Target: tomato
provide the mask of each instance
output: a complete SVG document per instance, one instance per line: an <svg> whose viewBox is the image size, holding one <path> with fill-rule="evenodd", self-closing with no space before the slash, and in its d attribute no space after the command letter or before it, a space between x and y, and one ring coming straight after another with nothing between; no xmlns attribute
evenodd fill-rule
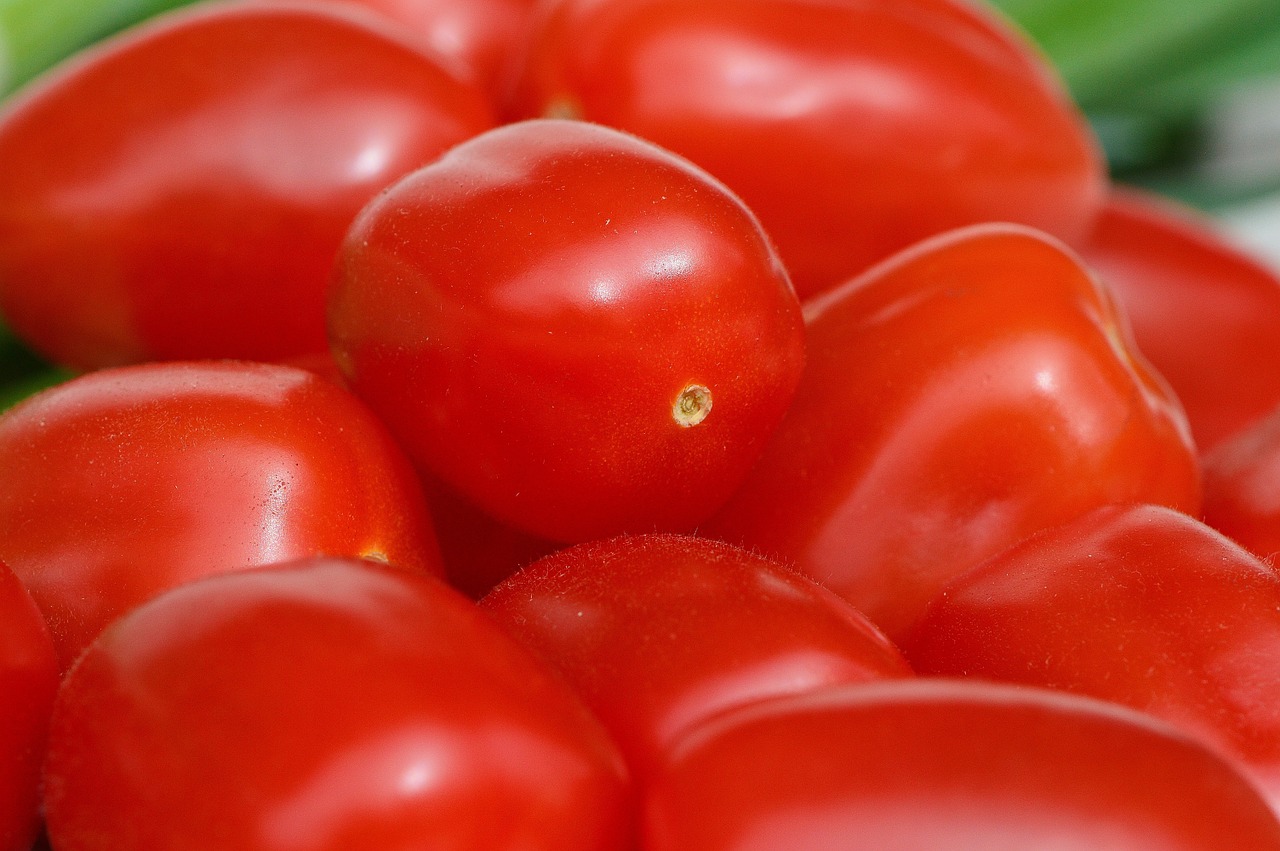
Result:
<svg viewBox="0 0 1280 851"><path fill-rule="evenodd" d="M540 537L561 541L587 540L625 531L680 530L694 526L718 508L741 480L786 409L803 365L803 329L797 298L760 225L739 200L695 166L637 138L586 123L548 120L509 125L474 138L386 190L357 217L340 253L329 313L332 348L350 386L378 412L419 464L495 518Z"/></svg>
<svg viewBox="0 0 1280 851"><path fill-rule="evenodd" d="M356 15L296 4L208 3L168 15L96 47L31 86L0 113L0 310L16 332L44 355L62 364L85 369L153 359L240 357L270 360L325 349L324 301L335 253L351 218L383 186L493 123L481 92L454 79L426 55Z"/></svg>
<svg viewBox="0 0 1280 851"><path fill-rule="evenodd" d="M1280 491L1280 409L1221 443L1203 458L1204 488L1204 518L1206 522L1235 540L1270 563L1280 551L1280 503L1276 496Z"/></svg>
<svg viewBox="0 0 1280 851"><path fill-rule="evenodd" d="M1219 851L1226 848L1280 849L1280 826L1253 788L1212 752L1149 718L1117 706L1042 690L933 679L838 688L760 703L720 716L692 731L678 747L666 772L654 781L645 810L645 851L754 851L932 849L955 851L1099 851Z"/></svg>
<svg viewBox="0 0 1280 851"><path fill-rule="evenodd" d="M287 367L221 362L141 365L91 373L42 393L0 417L0 554L28 588L48 621L64 668L109 621L166 588L203 575L320 554L375 557L412 571L442 572L422 493L406 458L372 414L350 394L308 373Z"/></svg>
<svg viewBox="0 0 1280 851"><path fill-rule="evenodd" d="M1081 253L1115 292L1132 325L1136 343L1174 389L1185 408L1197 444L1202 454L1280 405L1280 358L1275 357L1275 341L1280 338L1280 277L1217 236L1209 224L1190 211L1142 191L1120 189L1111 195Z"/></svg>
<svg viewBox="0 0 1280 851"><path fill-rule="evenodd" d="M591 716L558 680L492 624L473 604L435 579L369 564L323 560L207 578L172 591L127 615L101 635L67 675L54 712L46 770L47 827L58 851L227 851L336 851L355 848L553 851L621 851L627 844L630 820L627 775L617 752Z"/></svg>
<svg viewBox="0 0 1280 851"><path fill-rule="evenodd" d="M40 772L49 717L58 683L58 665L51 637L37 608L12 571L0 561L0 851L30 851L37 831Z"/></svg>
<svg viewBox="0 0 1280 851"><path fill-rule="evenodd" d="M542 559L500 584L480 603L502 626L557 667L611 731L639 780L646 777L684 731L708 717L747 703L832 685L911 675L899 652L862 616L832 593L769 560L721 543L680 535L643 535L579 545Z"/></svg>
<svg viewBox="0 0 1280 851"><path fill-rule="evenodd" d="M1189 730L1245 765L1280 812L1280 685L1273 673L1280 664L1280 577L1269 567L1201 522L1165 508L1150 506L1106 507L1033 537L948 585L903 646L921 673L971 676L1063 689L1130 705Z"/></svg>
<svg viewBox="0 0 1280 851"><path fill-rule="evenodd" d="M514 116L574 115L636 133L694 161L727 184L758 214L777 246L802 298L830 288L919 239L962 225L998 220L1022 222L1069 239L1083 236L1104 196L1105 174L1101 153L1076 108L1030 44L977 4L944 0L853 2L846 0L561 0L545 7L516 90Z"/></svg>
<svg viewBox="0 0 1280 851"><path fill-rule="evenodd" d="M958 231L919 245L807 306L808 364L794 405L745 485L703 531L788 561L851 601L896 640L944 585L986 558L1039 530L1108 503L1147 501L1197 512L1200 496L1196 456L1178 403L1125 340L1125 330L1107 294L1059 243L1017 226L991 225Z"/></svg>

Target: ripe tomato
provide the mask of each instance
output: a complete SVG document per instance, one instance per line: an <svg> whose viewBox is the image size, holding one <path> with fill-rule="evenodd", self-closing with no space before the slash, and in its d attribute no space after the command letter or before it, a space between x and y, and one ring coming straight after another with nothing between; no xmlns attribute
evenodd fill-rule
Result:
<svg viewBox="0 0 1280 851"><path fill-rule="evenodd" d="M1211 751L1152 719L1114 705L1043 690L934 679L837 688L764 702L722 715L691 732L678 747L668 769L652 783L644 817L645 851L753 851L931 849L954 851L1100 851L1220 851L1227 848L1280 849L1280 825L1251 785Z"/></svg>
<svg viewBox="0 0 1280 851"><path fill-rule="evenodd" d="M786 409L803 365L802 321L794 291L758 222L736 197L691 164L635 137L576 121L531 121L500 128L466 142L382 194L358 216L342 248L329 312L333 348L350 386L380 414L417 462L486 512L535 535L561 541L585 540L623 531L688 529L716 510L739 483Z"/></svg>
<svg viewBox="0 0 1280 851"><path fill-rule="evenodd" d="M809 361L795 403L743 488L703 531L786 560L843 595L896 640L948 581L1027 535L1108 503L1146 501L1197 511L1200 497L1196 456L1178 403L1130 347L1108 295L1060 244L1017 226L991 225L958 231L921 244L806 307Z"/></svg>
<svg viewBox="0 0 1280 851"><path fill-rule="evenodd" d="M65 678L52 721L46 773L47 820L52 844L61 851L344 851L359 848L471 851L622 851L630 837L628 787L624 764L598 724L558 679L507 637L465 598L431 578L369 564L323 560L212 577L174 590L127 615L100 636Z"/></svg>
<svg viewBox="0 0 1280 851"><path fill-rule="evenodd" d="M1198 449L1202 454L1280 404L1280 358L1275 355L1276 340L1280 338L1280 277L1226 243L1199 217L1155 196L1129 189L1113 192L1081 250L1085 259L1115 292L1132 325L1137 345L1172 386L1185 408Z"/></svg>
<svg viewBox="0 0 1280 851"><path fill-rule="evenodd" d="M112 619L166 588L203 575L320 554L376 557L412 571L442 572L422 493L408 462L373 415L350 394L309 373L287 367L221 362L143 365L91 373L36 396L0 417L0 554L28 588L47 619L64 667Z"/></svg>
<svg viewBox="0 0 1280 851"><path fill-rule="evenodd" d="M948 585L903 646L921 673L971 676L1063 689L1132 706L1189 730L1246 766L1280 812L1280 682L1273 673L1280 667L1280 576L1249 553L1198 521L1160 506L1105 507L1029 539Z"/></svg>
<svg viewBox="0 0 1280 851"><path fill-rule="evenodd" d="M834 594L771 561L721 543L679 535L642 535L574 546L536 562L499 585L480 603L502 626L557 667L611 731L639 780L647 776L684 731L713 715L754 701L840 684L911 675L897 650L862 616Z"/></svg>
<svg viewBox="0 0 1280 851"><path fill-rule="evenodd" d="M1280 409L1219 444L1203 458L1204 488L1204 520L1270 563L1280 552L1280 471Z"/></svg>
<svg viewBox="0 0 1280 851"><path fill-rule="evenodd" d="M0 561L0 851L30 851L37 831L40 772L49 717L58 683L58 664L51 637L37 608L14 574Z"/></svg>
<svg viewBox="0 0 1280 851"><path fill-rule="evenodd" d="M7 104L0 116L0 308L12 328L41 353L62 364L85 369L144 360L219 357L280 358L325 348L324 301L336 249L356 212L383 186L493 123L481 93L446 74L432 59L357 14L296 4L208 3L161 18L82 54Z"/></svg>
<svg viewBox="0 0 1280 851"><path fill-rule="evenodd" d="M853 2L846 0L563 0L545 7L517 88L514 116L574 115L636 133L688 158L725 182L755 211L774 240L802 298L831 287L918 240L958 226L996 220L1023 222L1068 239L1083 236L1104 196L1105 176L1101 153L1068 96L1029 44L978 4L945 0Z"/></svg>

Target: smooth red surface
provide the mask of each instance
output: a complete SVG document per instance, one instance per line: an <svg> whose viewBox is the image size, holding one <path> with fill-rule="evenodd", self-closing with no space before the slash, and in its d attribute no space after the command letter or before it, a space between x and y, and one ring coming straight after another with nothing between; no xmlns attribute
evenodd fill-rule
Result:
<svg viewBox="0 0 1280 851"><path fill-rule="evenodd" d="M1121 707L1046 691L985 684L922 680L841 688L763 703L714 719L683 741L668 772L653 782L645 813L645 851L794 851L838 848L842 851L1026 851L1031 848L1058 851L1220 851L1225 848L1280 849L1280 827L1252 786L1214 754L1164 725Z"/></svg>
<svg viewBox="0 0 1280 851"><path fill-rule="evenodd" d="M558 668L610 730L639 779L647 776L688 728L712 716L752 702L840 684L911 675L899 652L862 616L835 595L774 562L718 542L678 535L644 535L579 545L544 558L501 583L480 603L503 627Z"/></svg>
<svg viewBox="0 0 1280 851"><path fill-rule="evenodd" d="M68 674L57 704L50 736L46 797L50 838L58 851L346 851L357 848L469 851L623 851L629 837L628 783L623 762L596 722L559 680L490 622L473 604L435 579L370 564L322 560L216 577L175 590L124 617L101 636Z"/></svg>
<svg viewBox="0 0 1280 851"><path fill-rule="evenodd" d="M421 466L498 519L544 538L573 542L629 531L690 529L718 508L741 480L786 409L803 365L802 319L793 289L758 223L740 201L691 164L635 137L576 121L531 121L499 128L455 148L440 160L395 184L357 217L341 252L329 313L333 350L351 387L380 414ZM700 385L710 393L710 411L696 424L682 425L673 409L687 388Z"/></svg>
<svg viewBox="0 0 1280 851"><path fill-rule="evenodd" d="M423 496L409 463L374 416L352 395L309 373L286 367L232 362L141 365L91 373L29 399L0 418L0 554L28 588L49 623L64 668L109 621L168 587L204 575L321 554L377 558L416 572L443 572Z"/></svg>
<svg viewBox="0 0 1280 851"><path fill-rule="evenodd" d="M44 355L62 364L84 369L154 359L241 357L270 360L324 349L324 301L335 253L351 219L382 187L493 123L482 94L443 71L430 56L363 15L301 4L210 3L166 15L79 55L6 104L0 119L0 310L14 330Z"/></svg>
<svg viewBox="0 0 1280 851"><path fill-rule="evenodd" d="M946 0L855 2L849 0L568 0L544 7L511 111L517 117L574 115L636 133L693 160L730 186L762 218L803 298L832 287L915 241L955 227L989 221L1019 221L1069 239L1084 236L1105 194L1105 170L1100 150L1065 91L1026 41L980 5Z"/></svg>
<svg viewBox="0 0 1280 851"><path fill-rule="evenodd" d="M15 575L0 560L0 851L30 851L37 832L40 776L49 718L58 684L59 670L52 640L39 611Z"/></svg>
<svg viewBox="0 0 1280 851"><path fill-rule="evenodd" d="M1169 201L1137 190L1121 189L1113 192L1098 219L1091 237L1081 247L1082 256L1115 292L1130 321L1138 346L1174 389L1184 406L1199 450L1204 453L1280 405L1280 359L1276 355L1276 341L1280 339L1280 277L1218 236L1209 221Z"/></svg>
<svg viewBox="0 0 1280 851"><path fill-rule="evenodd" d="M921 673L971 676L1068 690L1128 705L1181 726L1246 765L1280 813L1280 679L1280 576L1249 553L1194 519L1159 506L1106 507L1043 533L998 556L948 586L903 646Z"/></svg>
<svg viewBox="0 0 1280 851"><path fill-rule="evenodd" d="M1222 443L1203 458L1204 492L1204 518L1207 523L1235 540L1259 556L1271 562L1280 554L1280 410L1253 424Z"/></svg>
<svg viewBox="0 0 1280 851"><path fill-rule="evenodd" d="M1064 522L1102 504L1145 501L1197 512L1200 500L1198 471L1184 416L1172 395L1136 354L1107 294L1060 244L1017 226L992 225L959 231L919 245L806 307L808 363L795 403L743 488L702 531L788 561L849 599L893 638L899 638L949 580L1041 528Z"/></svg>

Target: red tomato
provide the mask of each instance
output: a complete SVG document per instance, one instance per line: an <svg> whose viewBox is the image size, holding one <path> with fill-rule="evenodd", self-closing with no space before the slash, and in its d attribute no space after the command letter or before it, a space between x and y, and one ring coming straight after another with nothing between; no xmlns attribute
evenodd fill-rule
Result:
<svg viewBox="0 0 1280 851"><path fill-rule="evenodd" d="M92 373L38 395L0 417L0 555L26 585L48 621L64 668L110 620L168 587L203 575L321 554L375 557L412 571L442 572L422 493L406 459L371 413L348 393L308 373L288 367L222 362L203 364L151 364Z"/></svg>
<svg viewBox="0 0 1280 851"><path fill-rule="evenodd" d="M843 595L896 640L950 579L1030 534L1105 504L1144 501L1197 511L1200 497L1196 457L1178 403L1128 346L1120 320L1105 292L1062 246L1025 228L992 225L958 231L920 245L807 306L808 363L795 404L744 487L703 531L786 560Z"/></svg>
<svg viewBox="0 0 1280 851"><path fill-rule="evenodd" d="M1106 507L1029 539L955 581L937 598L904 647L921 672L971 676L1063 689L1132 706L1187 729L1246 765L1280 812L1280 678L1280 576L1263 563L1204 524L1177 512L1154 506Z"/></svg>
<svg viewBox="0 0 1280 851"><path fill-rule="evenodd" d="M1029 44L978 4L941 0L898 0L874 3L845 0L562 0L546 7L516 92L514 115L575 115L636 133L689 158L725 182L756 212L776 244L802 298L831 287L917 240L954 227L994 220L1023 222L1068 239L1083 236L1104 196L1105 174L1101 153L1068 96Z"/></svg>
<svg viewBox="0 0 1280 851"><path fill-rule="evenodd" d="M470 851L616 851L627 846L630 816L625 768L611 742L563 684L493 625L472 603L432 578L355 562L319 561L213 577L172 591L127 615L100 636L66 677L52 720L46 775L47 818L52 844L61 851L345 851L358 848Z"/></svg>
<svg viewBox="0 0 1280 851"><path fill-rule="evenodd" d="M1275 354L1276 341L1280 338L1280 277L1225 242L1198 216L1165 200L1133 189L1113 192L1081 254L1112 288L1129 318L1137 344L1173 388L1185 407L1196 442L1202 454L1280 404L1280 359Z"/></svg>
<svg viewBox="0 0 1280 851"><path fill-rule="evenodd" d="M646 777L680 735L697 722L729 709L759 700L837 684L911 675L899 653L867 620L832 593L773 562L725 544L678 535L645 535L579 545L544 558L505 581L481 601L481 606L525 644L553 663L610 729L638 778Z"/></svg>
<svg viewBox="0 0 1280 851"><path fill-rule="evenodd" d="M679 746L668 770L654 781L645 812L645 851L749 851L946 849L950 851L1100 851L1221 851L1228 848L1258 851L1280 848L1280 826L1252 786L1213 753L1154 720L1114 705L1046 691L985 684L923 680L847 687L769 701L723 715L694 730Z"/></svg>
<svg viewBox="0 0 1280 851"><path fill-rule="evenodd" d="M463 144L380 195L355 221L342 250L329 313L333 349L350 385L380 414L418 462L487 513L535 535L566 542L621 532L692 528L723 504L743 477L787 407L803 364L802 322L794 291L757 221L735 196L687 162L632 136L582 122L536 121L502 127Z"/></svg>
<svg viewBox="0 0 1280 851"><path fill-rule="evenodd" d="M1271 563L1280 552L1280 417L1280 409L1220 444L1203 458L1204 488L1204 518L1207 523Z"/></svg>
<svg viewBox="0 0 1280 851"><path fill-rule="evenodd" d="M351 218L384 185L493 123L480 92L457 81L426 55L355 15L292 4L207 3L161 18L93 49L44 78L0 112L0 309L16 332L49 358L80 369L145 360L215 357L274 359L325 348L324 301L335 253Z"/></svg>
<svg viewBox="0 0 1280 851"><path fill-rule="evenodd" d="M58 664L51 637L37 608L14 574L0 561L0 851L30 851L37 832L40 774L49 717L58 683Z"/></svg>

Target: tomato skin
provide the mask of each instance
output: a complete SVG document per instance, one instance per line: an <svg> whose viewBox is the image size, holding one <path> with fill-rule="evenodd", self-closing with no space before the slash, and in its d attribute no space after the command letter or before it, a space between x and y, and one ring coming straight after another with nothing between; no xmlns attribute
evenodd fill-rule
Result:
<svg viewBox="0 0 1280 851"><path fill-rule="evenodd" d="M433 578L366 563L320 560L213 577L175 589L120 619L98 638L68 674L54 712L46 770L48 822L52 844L62 851L160 851L165 850L326 851L352 848L595 851L625 848L630 828L629 788L624 765L595 720L553 675L494 626L472 603Z"/></svg>
<svg viewBox="0 0 1280 851"><path fill-rule="evenodd" d="M1025 223L1070 240L1084 235L1106 191L1103 158L1084 121L1030 44L976 4L936 0L857 3L846 0L562 0L543 8L511 110L516 117L570 114L633 132L694 161L727 184L754 210L775 242L802 299L833 286L920 239L963 225L996 220Z"/></svg>
<svg viewBox="0 0 1280 851"><path fill-rule="evenodd" d="M91 373L31 398L0 418L0 554L30 591L48 621L63 667L112 619L164 589L199 576L320 554L376 557L413 572L443 572L423 496L408 461L373 415L348 393L311 374L287 367L232 362L149 364Z"/></svg>
<svg viewBox="0 0 1280 851"><path fill-rule="evenodd" d="M794 404L743 488L702 531L712 537L746 545L790 563L847 598L896 641L950 579L1032 533L1105 504L1146 501L1197 512L1201 493L1195 453L1178 402L1129 345L1120 318L1106 294L1062 245L1030 230L1006 224L959 230L919 245L805 307L809 362Z"/></svg>
<svg viewBox="0 0 1280 851"><path fill-rule="evenodd" d="M1175 390L1186 411L1197 446L1202 454L1280 405L1280 359L1274 357L1275 342L1280 336L1280 277L1217 236L1207 220L1158 196L1128 188L1113 191L1097 220L1091 236L1081 245L1081 254L1113 290L1129 318L1138 347Z"/></svg>
<svg viewBox="0 0 1280 851"><path fill-rule="evenodd" d="M803 326L795 293L759 224L737 198L691 164L634 137L583 122L531 120L478 136L388 189L356 218L340 255L329 312L332 347L350 386L385 420L418 464L494 517L542 538L571 542L625 532L690 529L725 502L783 415L803 366Z"/></svg>
<svg viewBox="0 0 1280 851"><path fill-rule="evenodd" d="M1154 506L1108 506L1032 537L948 585L903 646L921 673L970 676L1067 690L1131 706L1186 729L1247 767L1280 813L1280 687L1273 672L1280 663L1280 577L1270 567L1204 524L1172 510Z"/></svg>
<svg viewBox="0 0 1280 851"><path fill-rule="evenodd" d="M1204 480L1204 521L1270 563L1280 551L1280 507L1274 495L1280 492L1280 411L1275 411L1219 444L1202 459Z"/></svg>
<svg viewBox="0 0 1280 851"><path fill-rule="evenodd" d="M37 832L40 772L49 718L58 684L59 669L51 637L38 609L12 571L0 561L0 851L30 851Z"/></svg>
<svg viewBox="0 0 1280 851"><path fill-rule="evenodd" d="M1114 705L1037 689L924 679L838 688L765 702L717 717L691 732L650 790L644 813L645 851L776 851L946 849L953 851L1022 851L1038 847L1060 851L1208 851L1225 848L1275 849L1280 846L1280 827L1252 786L1213 753L1152 719Z"/></svg>
<svg viewBox="0 0 1280 851"><path fill-rule="evenodd" d="M613 734L638 779L645 779L683 732L711 716L748 703L833 685L912 675L898 651L863 616L827 590L769 560L721 543L681 535L643 535L578 545L542 559L498 585L480 603L507 630L558 668Z"/></svg>
<svg viewBox="0 0 1280 851"><path fill-rule="evenodd" d="M289 3L266 5L226 3L182 9L98 46L39 81L0 112L0 309L15 331L49 359L85 370L145 360L232 357L272 360L325 349L324 302L335 252L352 217L383 186L494 123L481 92L454 79L425 54L359 15Z"/></svg>

